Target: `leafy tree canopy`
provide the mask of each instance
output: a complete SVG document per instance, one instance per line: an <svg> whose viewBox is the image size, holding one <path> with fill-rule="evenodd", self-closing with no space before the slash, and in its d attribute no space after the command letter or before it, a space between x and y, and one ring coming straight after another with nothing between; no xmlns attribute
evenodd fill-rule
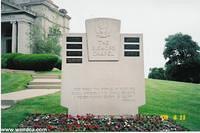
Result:
<svg viewBox="0 0 200 133"><path fill-rule="evenodd" d="M167 38L164 40L166 41L165 48L163 54L165 59L167 59L167 61L165 65L166 70L165 74L167 78L167 79L179 81L190 82L200 83L200 48L196 42L192 40L192 37L188 35L185 35L181 33L178 33L174 35L171 35Z"/></svg>
<svg viewBox="0 0 200 133"><path fill-rule="evenodd" d="M31 40L31 44L30 45L32 49L33 53L42 54L54 54L59 56L60 54L61 49L61 45L59 44L59 40L61 36L61 32L58 26L55 25L49 28L49 30L48 35L44 33L40 26L35 25L32 27L32 31L30 35Z"/></svg>
<svg viewBox="0 0 200 133"><path fill-rule="evenodd" d="M178 65L183 64L192 59L198 58L198 57L200 54L200 48L196 42L192 40L192 37L188 35L183 35L182 33L178 33L174 35L171 35L167 38L165 40L166 42L164 52L163 51L164 58L168 60L167 63L168 64L173 64Z"/></svg>
<svg viewBox="0 0 200 133"><path fill-rule="evenodd" d="M158 68L154 67L156 68L150 68L150 74L149 72L148 78L157 79L162 79L162 80L166 79L165 74L165 70L162 68Z"/></svg>

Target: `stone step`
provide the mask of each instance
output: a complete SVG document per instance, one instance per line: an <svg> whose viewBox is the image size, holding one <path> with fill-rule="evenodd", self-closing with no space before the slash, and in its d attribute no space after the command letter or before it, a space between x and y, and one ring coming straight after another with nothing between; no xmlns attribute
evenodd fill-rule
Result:
<svg viewBox="0 0 200 133"><path fill-rule="evenodd" d="M60 74L31 74L34 76L60 76Z"/></svg>
<svg viewBox="0 0 200 133"><path fill-rule="evenodd" d="M7 106L11 106L15 104L16 102L16 100L1 100L1 105Z"/></svg>
<svg viewBox="0 0 200 133"><path fill-rule="evenodd" d="M30 89L59 89L62 87L59 85L54 85L45 84L41 85L28 85L27 88Z"/></svg>
<svg viewBox="0 0 200 133"><path fill-rule="evenodd" d="M60 82L30 82L29 85L60 85L62 83Z"/></svg>
<svg viewBox="0 0 200 133"><path fill-rule="evenodd" d="M1 109L3 109L3 110L11 107L13 105L1 105Z"/></svg>
<svg viewBox="0 0 200 133"><path fill-rule="evenodd" d="M61 84L61 80L59 79L35 79L28 84L30 85L44 85L46 84L53 85L51 84L56 85L60 85Z"/></svg>
<svg viewBox="0 0 200 133"><path fill-rule="evenodd" d="M32 77L35 79L59 79L61 77L58 75L33 75Z"/></svg>

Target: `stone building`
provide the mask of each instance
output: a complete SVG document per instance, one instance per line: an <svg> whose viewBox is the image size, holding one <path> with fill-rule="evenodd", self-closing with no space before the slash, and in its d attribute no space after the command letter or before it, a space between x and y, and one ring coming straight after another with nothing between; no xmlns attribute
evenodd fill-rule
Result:
<svg viewBox="0 0 200 133"><path fill-rule="evenodd" d="M1 53L30 53L32 52L30 46L30 35L31 27L35 24L41 27L46 34L48 33L50 27L54 25L58 25L62 34L60 41L64 41L64 37L69 30L69 24L70 16L67 15L67 11L65 9L61 9L50 0L2 0L1 3Z"/></svg>

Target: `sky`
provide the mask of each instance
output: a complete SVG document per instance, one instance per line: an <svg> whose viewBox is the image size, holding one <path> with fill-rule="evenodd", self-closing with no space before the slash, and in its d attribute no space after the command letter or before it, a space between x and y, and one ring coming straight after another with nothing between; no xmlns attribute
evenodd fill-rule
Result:
<svg viewBox="0 0 200 133"><path fill-rule="evenodd" d="M53 0L55 4L59 6L59 8L63 8L67 10L70 17L71 15L70 26L70 33L85 33L85 20L87 19L99 17L105 17L119 19L121 20L121 33L142 33L143 37L144 51L145 77L147 77L149 72L149 68L156 67L164 67L165 62L166 62L163 56L163 52L165 43L165 39L170 35L180 32L191 35L194 41L196 41L200 46L200 0Z"/></svg>

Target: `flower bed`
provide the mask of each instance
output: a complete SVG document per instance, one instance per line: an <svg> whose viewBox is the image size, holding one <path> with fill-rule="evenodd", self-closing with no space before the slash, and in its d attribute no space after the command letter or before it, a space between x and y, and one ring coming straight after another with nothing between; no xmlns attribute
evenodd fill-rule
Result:
<svg viewBox="0 0 200 133"><path fill-rule="evenodd" d="M87 116L82 116L78 115L74 117L74 116L63 114L33 114L25 119L19 126L21 128L47 128L48 131L184 131L188 130L178 125L172 120L171 119L167 120L163 120L160 116L146 115L138 115L127 117L122 117L124 116L119 117L107 116L102 117L100 116L95 116L91 114L85 115Z"/></svg>

